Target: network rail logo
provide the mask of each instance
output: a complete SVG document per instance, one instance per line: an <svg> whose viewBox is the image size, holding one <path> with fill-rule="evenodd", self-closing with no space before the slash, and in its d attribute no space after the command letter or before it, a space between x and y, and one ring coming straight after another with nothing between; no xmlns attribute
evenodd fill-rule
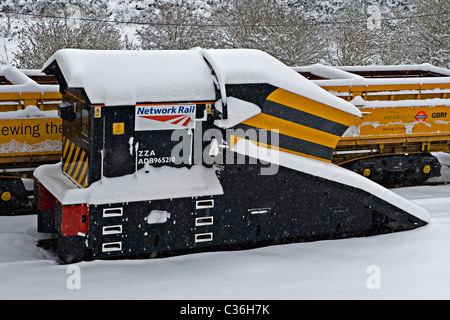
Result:
<svg viewBox="0 0 450 320"><path fill-rule="evenodd" d="M180 105L176 105L148 105L136 106L135 130L141 131L154 130L169 130L180 129L195 128L195 121L191 121L195 118L196 104Z"/></svg>

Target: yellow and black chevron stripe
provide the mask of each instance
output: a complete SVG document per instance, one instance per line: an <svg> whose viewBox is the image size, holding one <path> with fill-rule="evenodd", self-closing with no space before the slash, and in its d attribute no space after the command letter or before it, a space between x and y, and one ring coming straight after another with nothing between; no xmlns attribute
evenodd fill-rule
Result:
<svg viewBox="0 0 450 320"><path fill-rule="evenodd" d="M67 138L63 138L62 170L65 175L69 177L71 181L75 183L78 187L85 188L88 186L88 162L89 164L87 153Z"/></svg>
<svg viewBox="0 0 450 320"><path fill-rule="evenodd" d="M287 152L320 160L330 162L336 146L342 135L345 131L355 120L356 116L330 106L279 88L274 91L266 98L261 113L243 122L239 127L244 129L253 128L266 129L270 135L270 130L278 130L279 146L268 146ZM249 138L247 137L235 137L235 142L240 138ZM271 141L270 136L267 141Z"/></svg>

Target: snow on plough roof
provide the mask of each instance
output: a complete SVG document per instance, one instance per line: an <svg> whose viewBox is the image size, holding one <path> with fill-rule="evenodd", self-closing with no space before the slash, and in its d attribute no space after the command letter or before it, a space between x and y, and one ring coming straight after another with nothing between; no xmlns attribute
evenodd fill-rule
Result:
<svg viewBox="0 0 450 320"><path fill-rule="evenodd" d="M142 103L197 101L211 101L216 99L216 85L218 85L224 99L225 85L232 84L243 84L266 83L286 90L355 115L360 116L359 110L352 105L330 94L271 56L259 50L247 49L215 49L209 50L197 48L192 50L128 51L63 49L54 54L43 67L43 72L49 72L53 68L59 68L68 88L83 88L91 104L110 106L131 105Z"/></svg>

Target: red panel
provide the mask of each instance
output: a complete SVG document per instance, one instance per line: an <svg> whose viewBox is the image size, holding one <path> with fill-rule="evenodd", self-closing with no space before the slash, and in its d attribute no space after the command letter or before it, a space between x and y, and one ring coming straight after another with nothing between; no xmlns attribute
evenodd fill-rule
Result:
<svg viewBox="0 0 450 320"><path fill-rule="evenodd" d="M85 203L80 205L68 206L62 206L62 210L61 231L62 236L73 236L79 233L88 234L89 232L89 207Z"/></svg>
<svg viewBox="0 0 450 320"><path fill-rule="evenodd" d="M43 185L39 183L38 188L38 192L39 192L38 196L39 206L39 210L43 211L46 210L51 210L55 209L56 203L56 199Z"/></svg>

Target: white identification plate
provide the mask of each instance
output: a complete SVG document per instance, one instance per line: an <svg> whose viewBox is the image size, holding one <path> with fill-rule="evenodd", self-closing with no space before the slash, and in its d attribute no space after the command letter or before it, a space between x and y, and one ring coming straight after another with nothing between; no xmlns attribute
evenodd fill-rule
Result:
<svg viewBox="0 0 450 320"><path fill-rule="evenodd" d="M136 105L135 114L135 131L160 130L169 130L195 128L195 116L196 104L176 104L174 105Z"/></svg>

